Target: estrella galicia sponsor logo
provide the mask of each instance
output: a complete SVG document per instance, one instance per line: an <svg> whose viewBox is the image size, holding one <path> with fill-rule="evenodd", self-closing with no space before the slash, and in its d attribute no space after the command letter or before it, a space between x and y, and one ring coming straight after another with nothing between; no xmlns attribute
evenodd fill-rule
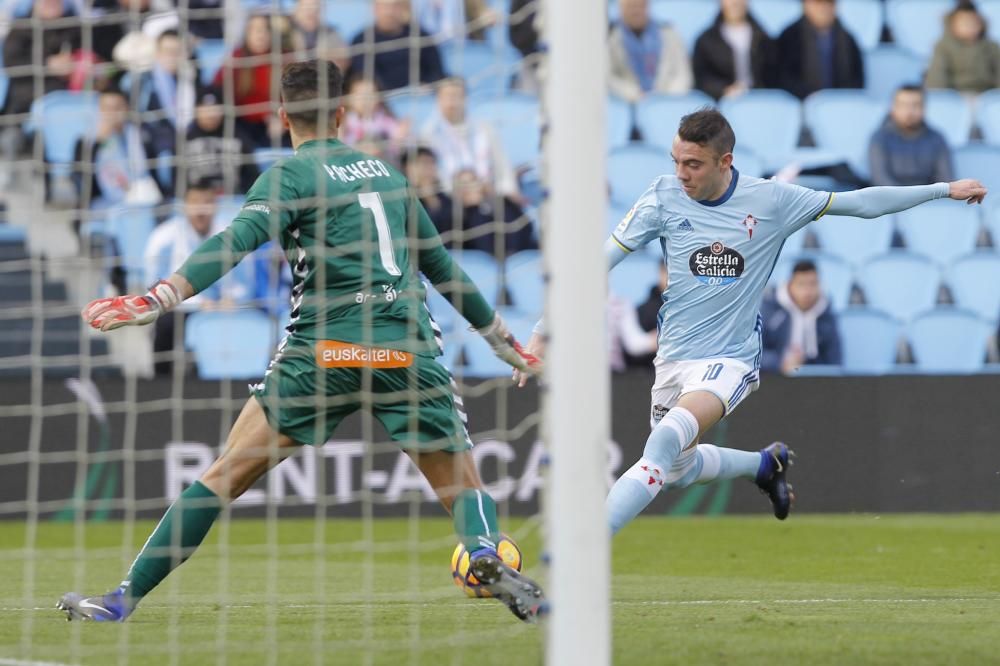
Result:
<svg viewBox="0 0 1000 666"><path fill-rule="evenodd" d="M745 267L745 261L743 256L731 248L727 248L720 242L716 241L710 245L698 249L690 255L689 266L692 273L699 281L714 286L730 284L741 277Z"/></svg>

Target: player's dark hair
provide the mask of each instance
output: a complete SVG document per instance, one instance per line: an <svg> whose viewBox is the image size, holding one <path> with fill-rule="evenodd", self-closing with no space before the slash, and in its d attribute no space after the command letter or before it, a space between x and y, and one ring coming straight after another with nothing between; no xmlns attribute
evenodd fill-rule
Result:
<svg viewBox="0 0 1000 666"><path fill-rule="evenodd" d="M814 261L807 259L799 260L793 265L792 274L810 272L817 272L817 267Z"/></svg>
<svg viewBox="0 0 1000 666"><path fill-rule="evenodd" d="M433 150L426 146L422 145L419 145L412 149L404 151L400 158L400 167L405 170L408 163L412 160L425 156L436 160L437 157Z"/></svg>
<svg viewBox="0 0 1000 666"><path fill-rule="evenodd" d="M343 92L343 74L335 63L325 60L312 59L287 64L282 70L281 85L282 101L289 119L298 128L315 130L319 126L328 124L340 102Z"/></svg>
<svg viewBox="0 0 1000 666"><path fill-rule="evenodd" d="M684 141L695 143L701 146L708 146L714 150L719 157L732 152L735 145L735 133L726 118L717 110L706 106L692 113L682 117L678 130L679 137Z"/></svg>
<svg viewBox="0 0 1000 666"><path fill-rule="evenodd" d="M912 92L920 94L922 96L924 96L924 89L921 85L917 84L904 84L897 88L896 94L904 92Z"/></svg>

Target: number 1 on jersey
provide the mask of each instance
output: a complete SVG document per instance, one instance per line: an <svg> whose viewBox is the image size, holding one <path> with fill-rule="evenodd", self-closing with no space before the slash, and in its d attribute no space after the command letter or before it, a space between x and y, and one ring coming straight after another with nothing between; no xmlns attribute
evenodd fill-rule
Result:
<svg viewBox="0 0 1000 666"><path fill-rule="evenodd" d="M392 242L391 232L379 192L358 193L359 205L371 211L374 218L378 239L380 260L388 274L399 277L402 273L395 260Z"/></svg>

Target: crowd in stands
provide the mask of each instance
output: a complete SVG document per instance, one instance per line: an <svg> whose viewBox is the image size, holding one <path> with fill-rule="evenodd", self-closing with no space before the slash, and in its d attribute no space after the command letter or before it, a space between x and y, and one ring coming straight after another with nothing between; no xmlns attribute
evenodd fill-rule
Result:
<svg viewBox="0 0 1000 666"><path fill-rule="evenodd" d="M26 116L43 93L98 90L96 123L76 141L71 179L85 232L99 226L102 212L121 206L157 206L159 223L149 241L148 260L164 273L221 221L207 199L239 197L290 144L275 115L280 66L293 59L317 56L335 61L348 75L340 139L392 163L404 171L450 249L488 252L501 265L508 256L537 249L538 164L515 160L500 123L483 109L509 91L537 96L545 73L542 17L534 0L371 0L369 17L361 25L338 17L365 0L272 2L243 1L241 21L233 22L221 0L188 0L182 12L168 0L97 0L86 10L78 0L13 0L2 52L9 81L3 115ZM800 101L821 90L866 88L866 49L839 16L837 0L801 0L801 11L779 30L757 13L752 0L718 0L717 16L698 34L686 34L670 19L670 1L610 0L608 94L635 109L650 100L698 92L723 105L758 90L782 89ZM867 184L906 185L949 180L956 174L952 143L926 119L927 89L946 88L970 97L1000 87L1000 46L989 37L986 20L972 1L956 0L920 78L900 82L891 102L884 100L884 122L870 138L867 169L837 163L804 173L822 176L838 187ZM816 288L817 266L802 262L767 301L768 369L787 372L805 363L838 363L840 354L831 305ZM615 329L624 347L612 352L618 366L647 358L660 290L651 274L652 295L644 305L612 296L610 320L630 322ZM509 62L500 89L483 89L460 59L476 45L492 49L498 62ZM267 298L256 286L202 298L195 308ZM201 55L225 38L225 53L218 62ZM650 142L636 121L627 138ZM14 125L8 124L2 150L9 149ZM41 54L45 75L29 67ZM890 43L895 35L886 27L880 41ZM157 340L178 337L164 328ZM800 146L812 141L806 128Z"/></svg>

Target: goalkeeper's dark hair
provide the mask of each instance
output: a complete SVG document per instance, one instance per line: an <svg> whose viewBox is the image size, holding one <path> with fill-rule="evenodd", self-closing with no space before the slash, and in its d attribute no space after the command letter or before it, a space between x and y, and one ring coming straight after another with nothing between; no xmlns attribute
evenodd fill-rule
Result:
<svg viewBox="0 0 1000 666"><path fill-rule="evenodd" d="M724 115L717 110L709 107L704 107L681 118L678 134L682 140L711 148L719 157L733 151L735 144L735 133Z"/></svg>
<svg viewBox="0 0 1000 666"><path fill-rule="evenodd" d="M309 130L315 130L321 126L328 126L333 117L333 112L338 108L343 92L343 74L335 63L325 60L312 59L286 64L282 71L281 84L282 102L290 122L298 128Z"/></svg>

